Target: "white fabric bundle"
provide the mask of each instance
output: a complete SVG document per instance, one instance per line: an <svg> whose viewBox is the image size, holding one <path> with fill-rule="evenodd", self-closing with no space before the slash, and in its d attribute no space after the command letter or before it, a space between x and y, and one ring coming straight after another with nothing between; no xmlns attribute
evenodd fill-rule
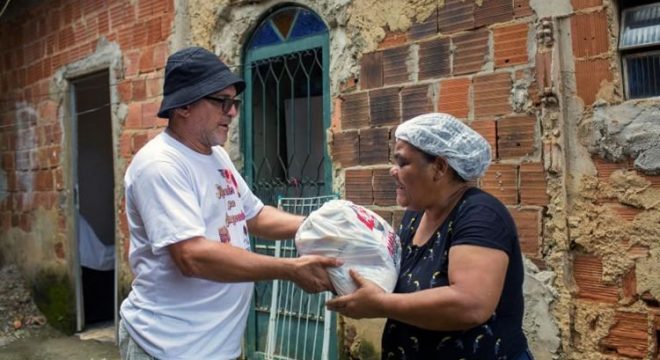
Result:
<svg viewBox="0 0 660 360"><path fill-rule="evenodd" d="M345 262L342 266L328 269L331 280L338 294L343 295L354 292L356 287L349 273L349 269L353 269L365 278L375 283L388 292L392 292L396 284L400 267L401 249L400 240L390 225L378 215L368 209L345 200L331 200L315 211L310 214L300 227L295 237L296 246L299 254L304 255L320 255L338 258Z"/></svg>

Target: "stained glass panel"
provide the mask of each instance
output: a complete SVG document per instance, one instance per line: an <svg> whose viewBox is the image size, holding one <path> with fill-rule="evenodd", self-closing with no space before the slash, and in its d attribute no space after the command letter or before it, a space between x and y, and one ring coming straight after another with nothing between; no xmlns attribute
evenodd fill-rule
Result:
<svg viewBox="0 0 660 360"><path fill-rule="evenodd" d="M289 36L289 39L293 40L294 39L316 34L327 31L327 29L323 21L314 13L305 9L301 9L298 13L294 27Z"/></svg>
<svg viewBox="0 0 660 360"><path fill-rule="evenodd" d="M271 16L273 24L279 31L283 39L287 39L294 20L296 16L297 10L289 8L278 11Z"/></svg>
<svg viewBox="0 0 660 360"><path fill-rule="evenodd" d="M273 28L270 21L265 21L267 22L262 23L253 36L249 48L254 49L260 47L268 45L274 45L279 43L282 41L280 37Z"/></svg>

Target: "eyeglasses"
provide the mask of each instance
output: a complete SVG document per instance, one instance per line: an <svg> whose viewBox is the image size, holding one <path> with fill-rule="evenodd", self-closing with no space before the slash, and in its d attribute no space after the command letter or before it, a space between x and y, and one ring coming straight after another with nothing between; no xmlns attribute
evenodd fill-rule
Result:
<svg viewBox="0 0 660 360"><path fill-rule="evenodd" d="M227 113L231 111L232 106L235 106L237 110L239 108L241 104L241 100L239 99L232 98L228 97L220 97L206 96L203 98L214 101L220 104L223 112Z"/></svg>

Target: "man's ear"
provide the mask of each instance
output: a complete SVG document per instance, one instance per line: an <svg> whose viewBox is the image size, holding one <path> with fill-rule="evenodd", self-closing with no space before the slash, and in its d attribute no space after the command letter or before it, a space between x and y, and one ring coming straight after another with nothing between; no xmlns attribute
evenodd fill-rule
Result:
<svg viewBox="0 0 660 360"><path fill-rule="evenodd" d="M178 115L184 117L189 117L190 105L184 105L173 110L178 114Z"/></svg>

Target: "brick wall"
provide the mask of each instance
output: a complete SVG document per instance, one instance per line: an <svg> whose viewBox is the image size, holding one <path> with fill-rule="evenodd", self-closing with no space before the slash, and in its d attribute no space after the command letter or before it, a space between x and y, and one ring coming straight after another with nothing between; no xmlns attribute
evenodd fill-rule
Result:
<svg viewBox="0 0 660 360"><path fill-rule="evenodd" d="M559 351L560 358L623 358L650 359L658 357L660 330L658 299L648 289L649 282L657 285L657 276L638 270L639 260L653 262L652 251L658 252L657 223L639 224L644 217L657 218L657 210L625 199L627 187L611 179L612 173L624 171L638 183L648 181L638 188L656 196L660 188L660 176L647 176L635 171L631 160L613 163L595 156L591 159L576 159L573 154L556 153L556 134L581 142L582 133L564 133L566 128L544 128L540 125L559 112L554 98L563 89L586 108L569 113L575 123L588 116L597 97L616 104L619 89L616 46L611 5L601 0L571 0L575 12L568 18L572 56L565 59L574 70L575 83L557 84L565 78L557 61L558 39L553 38L552 27L556 20L536 17L527 0L484 0L481 7L472 1L446 0L443 7L426 19L412 24L408 31L388 32L376 50L363 54L360 60L360 76L346 84L333 102L336 111L332 131L331 154L344 175L345 198L373 209L396 226L401 219L402 209L395 205L392 180L387 171L392 165L393 135L397 125L419 114L432 111L447 112L463 120L488 140L493 150L493 163L476 185L498 197L507 207L516 221L523 253L542 269L552 270L560 274L554 286L567 297L557 301L574 310L564 315L557 314L563 341ZM591 230L587 235L573 229L565 249L547 231L555 231L555 224L575 220ZM577 168L596 168L595 177L562 179L561 166ZM599 229L599 216L611 216L612 228ZM573 209L563 202L565 191L573 198ZM593 328L582 334L578 324L589 323ZM583 340L597 330L604 335L597 339ZM606 323L599 314L602 310L612 315ZM575 309L584 307L591 309L587 314ZM614 238L611 229L623 228ZM614 97L603 96L612 88Z"/></svg>
<svg viewBox="0 0 660 360"><path fill-rule="evenodd" d="M388 33L376 51L362 55L359 81L343 90L334 102L341 105L341 120L333 129L333 141L331 147L333 158L345 171L345 195L349 199L387 214L399 214L402 210L396 206L393 181L387 171L392 164L390 160L396 125L417 115L434 111L447 112L463 120L484 136L492 144L494 163L478 184L504 202L512 212L518 225L526 254L540 260L541 224L542 213L547 201L544 172L540 159L537 119L533 113L516 113L512 105L511 95L514 82L522 71L533 69L527 44L529 31L533 31L533 17L525 3L509 1L484 1L482 8L470 2L448 0L438 13L420 23L415 24L406 32Z"/></svg>
<svg viewBox="0 0 660 360"><path fill-rule="evenodd" d="M165 123L155 117L162 90L162 72L169 50L167 41L171 31L174 13L173 2L160 0L115 1L89 0L64 1L41 1L32 7L16 4L11 18L6 13L0 24L0 149L1 166L6 182L6 191L0 199L0 233L6 234L13 229L20 229L27 233L34 231L35 212L40 209L52 213L59 219L57 232L51 239L41 239L53 252L45 256L66 260L68 248L62 244L68 242L71 210L65 207L68 201L67 177L72 171L66 159L65 139L62 124L67 123L68 99L63 90L53 87L55 71L93 54L101 37L118 44L123 63L117 78L109 80L119 96L118 101L128 106L128 113L120 125L121 132L115 153L118 157L116 163L123 164ZM123 223L123 211L119 209L118 223ZM121 232L126 234L126 226L120 226Z"/></svg>

